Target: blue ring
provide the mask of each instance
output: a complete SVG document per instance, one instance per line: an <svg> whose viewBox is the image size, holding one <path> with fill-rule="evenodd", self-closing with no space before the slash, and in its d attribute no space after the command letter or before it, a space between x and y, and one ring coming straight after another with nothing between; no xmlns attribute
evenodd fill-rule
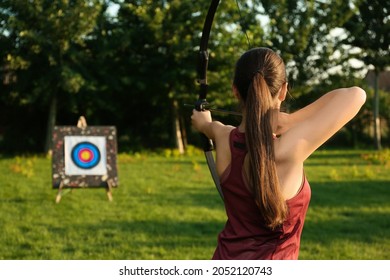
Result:
<svg viewBox="0 0 390 280"><path fill-rule="evenodd" d="M95 167L100 162L101 156L98 147L90 142L81 142L76 145L73 148L71 152L71 156L72 160L77 167L84 169L91 169ZM81 149L86 149L90 150L94 157L93 157L92 161L86 162L81 161L78 155Z"/></svg>

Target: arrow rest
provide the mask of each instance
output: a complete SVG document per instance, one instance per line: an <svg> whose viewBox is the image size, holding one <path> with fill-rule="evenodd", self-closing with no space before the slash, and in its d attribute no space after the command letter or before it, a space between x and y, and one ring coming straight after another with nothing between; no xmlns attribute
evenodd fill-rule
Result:
<svg viewBox="0 0 390 280"><path fill-rule="evenodd" d="M210 108L210 104L205 100L207 99L200 99L196 101L195 105L195 109L198 111L204 111L209 109Z"/></svg>

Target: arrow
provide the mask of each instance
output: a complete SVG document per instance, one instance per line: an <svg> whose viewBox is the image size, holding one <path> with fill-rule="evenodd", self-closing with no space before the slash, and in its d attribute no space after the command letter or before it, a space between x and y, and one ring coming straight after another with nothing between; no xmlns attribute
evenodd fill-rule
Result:
<svg viewBox="0 0 390 280"><path fill-rule="evenodd" d="M242 114L238 112L221 109L218 109L210 107L210 105L205 105L202 107L202 111L207 110L213 112L225 114L235 115L238 116L242 116ZM194 107L194 105L190 104L184 104L185 107Z"/></svg>

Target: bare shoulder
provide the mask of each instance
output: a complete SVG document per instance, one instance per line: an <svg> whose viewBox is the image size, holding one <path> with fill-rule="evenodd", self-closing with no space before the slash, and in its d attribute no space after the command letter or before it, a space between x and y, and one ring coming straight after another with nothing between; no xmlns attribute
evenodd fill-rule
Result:
<svg viewBox="0 0 390 280"><path fill-rule="evenodd" d="M213 125L213 132L214 136L213 140L215 141L217 148L217 152L222 153L230 152L230 148L229 143L230 135L231 131L236 127L229 125L225 125L219 122L213 122L212 127Z"/></svg>
<svg viewBox="0 0 390 280"><path fill-rule="evenodd" d="M364 103L366 98L365 91L357 87L351 87L334 90L326 94L313 103L298 111L290 115L292 123L291 128L284 133L280 139L279 148L281 155L291 159L296 162L302 162L306 159L318 148L338 131L356 115Z"/></svg>
<svg viewBox="0 0 390 280"><path fill-rule="evenodd" d="M235 127L230 125L226 125L218 121L213 121L211 124L211 128L213 132L213 140L217 141L221 139L221 138L223 139L230 134L230 133Z"/></svg>

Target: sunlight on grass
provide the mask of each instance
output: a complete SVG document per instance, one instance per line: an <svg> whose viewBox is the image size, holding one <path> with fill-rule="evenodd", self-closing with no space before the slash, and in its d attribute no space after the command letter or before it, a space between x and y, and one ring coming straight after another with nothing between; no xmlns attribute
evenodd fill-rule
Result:
<svg viewBox="0 0 390 280"><path fill-rule="evenodd" d="M2 229L0 253L0 259L210 259L216 246L217 235L224 225L226 218L222 202L214 186L202 153L193 147L188 155L182 156L170 150L154 153L118 154L119 186L113 190L113 201L108 203L104 189L76 189L64 196L59 204L55 203L56 192L51 185L51 159L44 157L34 156L10 158L0 157L1 180L0 197L0 225ZM312 189L312 198L302 236L300 259L390 259L390 202L389 188L390 178L389 165L374 161L368 151L319 151L306 162L305 170Z"/></svg>

